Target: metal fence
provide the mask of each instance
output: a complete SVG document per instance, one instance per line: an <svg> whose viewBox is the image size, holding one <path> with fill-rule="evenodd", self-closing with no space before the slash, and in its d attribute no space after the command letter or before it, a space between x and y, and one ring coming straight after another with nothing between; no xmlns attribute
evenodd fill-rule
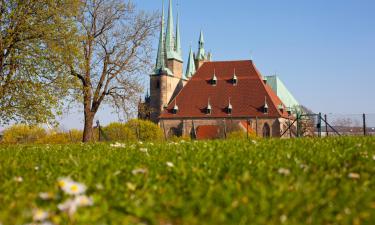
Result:
<svg viewBox="0 0 375 225"><path fill-rule="evenodd" d="M375 114L339 114L327 113L322 115L323 119L326 120L322 123L321 136L337 136L338 134L342 136L375 136Z"/></svg>

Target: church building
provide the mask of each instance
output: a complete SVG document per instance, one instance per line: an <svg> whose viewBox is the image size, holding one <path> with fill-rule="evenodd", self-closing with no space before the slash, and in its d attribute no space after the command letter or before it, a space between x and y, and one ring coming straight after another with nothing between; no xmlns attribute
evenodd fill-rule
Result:
<svg viewBox="0 0 375 225"><path fill-rule="evenodd" d="M206 53L203 32L201 31L198 43L198 50L195 54L190 47L189 57L186 64L186 70L183 69L184 62L182 57L181 38L178 13L175 27L173 13L172 0L169 0L169 6L167 23L165 26L164 10L163 6L160 30L160 37L155 68L150 77L150 95L146 96L144 105L149 109L149 113L140 113L140 118L147 118L161 126L167 136L192 136L199 139L222 138L235 131L251 132L261 137L281 137L290 125L293 114L292 108L299 104L277 76L263 77L257 69L252 60L212 61L212 53ZM282 137L292 136L294 132L289 132Z"/></svg>

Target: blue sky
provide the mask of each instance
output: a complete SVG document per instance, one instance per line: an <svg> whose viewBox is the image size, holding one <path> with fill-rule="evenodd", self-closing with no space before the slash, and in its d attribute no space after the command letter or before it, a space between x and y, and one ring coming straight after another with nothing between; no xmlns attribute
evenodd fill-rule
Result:
<svg viewBox="0 0 375 225"><path fill-rule="evenodd" d="M204 30L206 45L206 50L212 51L215 60L222 60L253 59L258 68L263 75L270 75L277 74L292 92L299 102L317 112L334 113L375 113L374 97L375 71L375 0L369 0L230 0L179 0L180 23L184 55L186 62L190 43L196 51L200 29ZM138 8L148 11L161 11L161 0L134 0ZM73 113L67 116L61 121L64 128L81 127L81 114ZM98 114L98 118L105 123L117 120L117 116L110 113L111 109L105 108ZM174 14L177 12L177 0L173 0ZM157 39L153 47L157 48Z"/></svg>

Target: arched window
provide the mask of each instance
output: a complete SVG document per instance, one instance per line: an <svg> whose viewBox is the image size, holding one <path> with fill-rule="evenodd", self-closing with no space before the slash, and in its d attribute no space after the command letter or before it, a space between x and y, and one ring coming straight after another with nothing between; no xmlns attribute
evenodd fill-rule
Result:
<svg viewBox="0 0 375 225"><path fill-rule="evenodd" d="M263 127L263 137L265 138L269 138L270 136L270 125L269 127L268 123L265 123Z"/></svg>

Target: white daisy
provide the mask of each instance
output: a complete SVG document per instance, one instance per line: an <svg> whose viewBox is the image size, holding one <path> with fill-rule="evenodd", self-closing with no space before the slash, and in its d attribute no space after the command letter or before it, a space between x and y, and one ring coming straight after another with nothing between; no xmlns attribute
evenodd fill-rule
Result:
<svg viewBox="0 0 375 225"><path fill-rule="evenodd" d="M147 173L147 169L139 168L140 169L136 169L132 170L132 174L135 175L139 174L143 174Z"/></svg>
<svg viewBox="0 0 375 225"><path fill-rule="evenodd" d="M54 197L52 193L48 192L40 192L42 193L38 193L40 194L38 195L40 199L45 200L50 200L54 198L52 197Z"/></svg>
<svg viewBox="0 0 375 225"><path fill-rule="evenodd" d="M90 197L88 197L84 195L80 195L80 196L75 197L74 201L77 206L81 207L88 206L92 206L93 204L93 199Z"/></svg>
<svg viewBox="0 0 375 225"><path fill-rule="evenodd" d="M349 173L348 176L349 178L354 179L360 179L360 174L356 173Z"/></svg>
<svg viewBox="0 0 375 225"><path fill-rule="evenodd" d="M278 171L278 173L283 175L288 176L290 174L290 170L285 168L280 168Z"/></svg>
<svg viewBox="0 0 375 225"><path fill-rule="evenodd" d="M119 148L124 148L127 146L124 144L116 142L115 144L111 144L110 147Z"/></svg>
<svg viewBox="0 0 375 225"><path fill-rule="evenodd" d="M70 195L80 195L84 193L85 193L86 189L87 189L85 185L77 182L75 182L71 183L71 184L66 187L68 188L63 189L64 191L65 192Z"/></svg>
<svg viewBox="0 0 375 225"><path fill-rule="evenodd" d="M49 213L46 211L39 209L35 209L33 212L33 220L36 221L42 221L46 220L49 216Z"/></svg>
<svg viewBox="0 0 375 225"><path fill-rule="evenodd" d="M141 148L138 150L144 153L148 153L148 149L146 148Z"/></svg>
<svg viewBox="0 0 375 225"><path fill-rule="evenodd" d="M166 162L166 165L171 168L175 166L174 165L172 162Z"/></svg>
<svg viewBox="0 0 375 225"><path fill-rule="evenodd" d="M23 178L20 176L18 176L13 179L18 183L22 183L23 182Z"/></svg>
<svg viewBox="0 0 375 225"><path fill-rule="evenodd" d="M60 211L67 212L71 217L75 213L77 209L77 205L75 201L73 200L75 199L70 199L66 200L66 201L62 203L57 206Z"/></svg>
<svg viewBox="0 0 375 225"><path fill-rule="evenodd" d="M59 187L67 194L72 195L78 195L83 194L86 190L87 189L85 185L84 184L73 181L69 178L62 178L58 180Z"/></svg>

